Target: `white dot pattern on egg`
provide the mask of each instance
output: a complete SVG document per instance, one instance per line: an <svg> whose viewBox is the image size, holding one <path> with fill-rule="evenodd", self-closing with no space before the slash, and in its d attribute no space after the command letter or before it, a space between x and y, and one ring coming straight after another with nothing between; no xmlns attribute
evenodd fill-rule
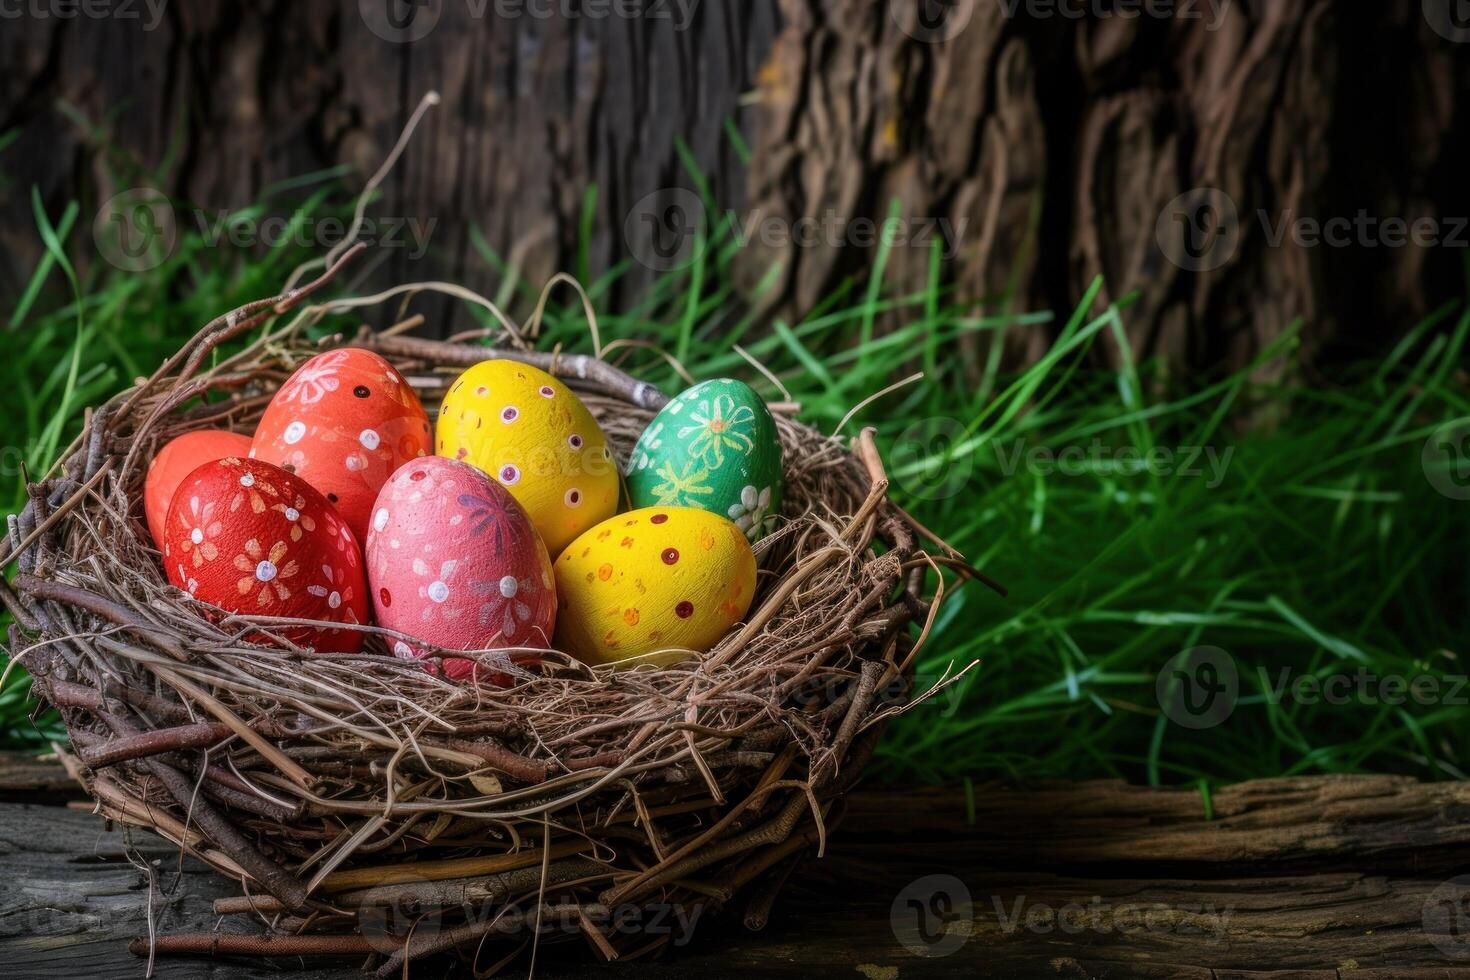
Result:
<svg viewBox="0 0 1470 980"><path fill-rule="evenodd" d="M485 650L512 646L539 648L549 647L555 620L556 596L549 555L522 508L499 483L473 466L441 457L427 457L405 464L385 483L376 503L366 546L370 587L377 623L428 644L452 650ZM443 661L445 673L455 678L473 674L473 662L449 657Z"/></svg>
<svg viewBox="0 0 1470 980"><path fill-rule="evenodd" d="M306 362L281 386L259 422L251 447L258 457L295 473L327 498L361 541L370 528L373 501L389 476L401 465L432 450L432 429L417 395L390 364L374 352L356 348L340 348L321 353Z"/></svg>
<svg viewBox="0 0 1470 980"><path fill-rule="evenodd" d="M565 384L540 369L510 360L489 360L469 368L447 390L436 423L439 455L461 460L483 469L507 488L526 511L553 555L576 535L616 511L620 484L616 466L607 465L606 439L592 413ZM573 499L567 495L572 487L578 491Z"/></svg>

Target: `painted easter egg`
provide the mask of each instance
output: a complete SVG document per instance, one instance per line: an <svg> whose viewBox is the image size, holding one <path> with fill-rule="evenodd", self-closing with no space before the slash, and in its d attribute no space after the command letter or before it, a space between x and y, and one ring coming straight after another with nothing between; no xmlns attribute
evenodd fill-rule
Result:
<svg viewBox="0 0 1470 980"><path fill-rule="evenodd" d="M144 492L144 507L147 524L157 547L163 551L163 532L168 508L177 487L184 477L202 464L230 456L243 457L248 454L251 444L251 436L220 430L201 430L184 434L169 441L151 460L145 479Z"/></svg>
<svg viewBox="0 0 1470 980"><path fill-rule="evenodd" d="M553 564L561 602L556 634L557 647L592 665L621 661L657 653L707 650L747 613L756 585L756 562L744 533L727 519L703 510L677 507L649 507L614 516L575 539Z"/></svg>
<svg viewBox="0 0 1470 980"><path fill-rule="evenodd" d="M368 605L363 564L358 544L347 524L326 499L302 479L263 461L228 457L199 466L181 481L170 505L164 525L164 566L170 582L195 597L232 613L299 618L351 624L366 623ZM363 636L359 631L309 627L271 627L289 641L324 652L356 652Z"/></svg>
<svg viewBox="0 0 1470 980"><path fill-rule="evenodd" d="M345 348L325 352L306 361L280 388L265 411L252 442L251 456L278 465L305 480L327 498L346 520L360 542L365 538L375 499L383 484L404 462L432 453L432 435L426 414L416 394L402 376L382 357L363 349Z"/></svg>
<svg viewBox="0 0 1470 980"><path fill-rule="evenodd" d="M441 457L427 457L405 464L387 482L378 496L367 539L367 565L376 623L445 649L484 650L516 647L549 648L554 626L557 601L549 555L525 512L507 490L476 467ZM473 676L476 662L465 659L444 659L445 674L456 679ZM396 641L393 652L404 657L421 654L410 644Z"/></svg>
<svg viewBox="0 0 1470 980"><path fill-rule="evenodd" d="M748 385L733 379L716 379L700 383L678 395L659 412L640 436L627 465L627 489L633 507L664 506L696 507L730 518L753 543L774 528L779 513L782 490L782 453L774 420L762 399Z"/></svg>
<svg viewBox="0 0 1470 980"><path fill-rule="evenodd" d="M442 404L436 426L437 454L471 463L500 482L525 509L553 558L579 534L616 512L619 489L618 473L604 435L585 405L568 388L551 375L532 366L508 360L490 360L471 367L452 384Z"/></svg>

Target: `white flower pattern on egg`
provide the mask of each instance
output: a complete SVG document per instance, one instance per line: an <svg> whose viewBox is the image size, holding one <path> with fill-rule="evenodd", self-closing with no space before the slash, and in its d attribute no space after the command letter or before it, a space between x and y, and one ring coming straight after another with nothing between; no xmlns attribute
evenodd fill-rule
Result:
<svg viewBox="0 0 1470 980"><path fill-rule="evenodd" d="M478 619L481 626L498 623L501 636L506 642L520 642L525 630L525 625L532 617L532 608L528 603L534 593L536 583L529 578L516 578L512 576L504 576L497 581L474 582L471 587L476 594L486 598L480 605Z"/></svg>
<svg viewBox="0 0 1470 980"><path fill-rule="evenodd" d="M420 616L425 622L435 617L436 607L442 607L450 599L452 592L449 582L458 564L457 560L448 559L440 563L436 574L422 558L415 558L412 566L415 574L421 578L431 580L419 587L419 597L428 599L431 603L425 605ZM452 608L439 609L439 615L445 619L455 619L461 614L460 610Z"/></svg>
<svg viewBox="0 0 1470 980"><path fill-rule="evenodd" d="M316 404L329 393L336 391L341 384L337 373L349 356L346 350L338 350L314 358L312 362L302 367L279 391L276 398L285 403L296 401L305 406Z"/></svg>
<svg viewBox="0 0 1470 980"><path fill-rule="evenodd" d="M751 542L773 530L779 519L782 480L780 439L775 422L762 398L746 384L734 379L717 379L698 383L672 399L651 421L640 435L624 471L629 499L635 509L651 506L687 506L705 510L736 521Z"/></svg>
<svg viewBox="0 0 1470 980"><path fill-rule="evenodd" d="M770 487L765 487L758 490L753 485L742 488L740 502L729 507L728 515L752 542L757 540L774 526L775 514L771 512L771 502L772 492Z"/></svg>

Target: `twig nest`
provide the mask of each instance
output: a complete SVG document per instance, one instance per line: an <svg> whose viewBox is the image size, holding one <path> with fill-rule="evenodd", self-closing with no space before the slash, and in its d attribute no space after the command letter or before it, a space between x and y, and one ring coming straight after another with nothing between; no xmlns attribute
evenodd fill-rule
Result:
<svg viewBox="0 0 1470 980"><path fill-rule="evenodd" d="M401 576L377 612L441 656L454 643L519 645L464 653L514 684L457 683L393 654L398 634L350 626L370 602L349 556L352 532L306 481L256 459L206 464L216 491L180 493L163 564L148 543L141 500L147 451L186 431L254 428L282 379L323 352L307 335L315 313L221 359L214 345L248 334L310 293L321 281L216 319L154 378L98 407L57 478L37 487L19 518L13 653L33 673L35 693L59 709L77 753L66 757L109 819L154 828L241 886L242 897L220 911L272 926L241 949L392 949L377 969L387 976L436 951L532 937L536 920L509 907L529 893L564 911L555 928L575 933L610 903L623 912L714 911L745 890L760 904L827 835L905 685L922 624L934 619L934 569L910 520L883 496L887 481L869 435L855 449L781 415L771 418L784 466L779 521L752 546L736 514L660 505L613 518L618 473L664 400L654 387L598 360L368 334L357 340L432 401L440 381L492 357L454 383L440 415L440 438L491 475L478 484L452 463L420 461L395 475L380 508L367 510L369 553ZM549 651L518 642L545 630L551 601L543 563L510 501L497 482L563 557L551 564L571 613ZM415 541L405 530L418 472L435 481L443 541ZM389 935L364 897L386 882L416 911ZM589 936L603 955L648 951L636 914L616 932ZM549 432L566 446L545 468L525 452ZM215 948L219 935L173 937L167 949ZM636 670L584 665L569 653L601 663L643 654ZM310 639L318 652L263 641L267 636ZM235 613L215 623L190 593ZM701 412L702 394L682 402L685 419ZM745 417L720 402L720 419Z"/></svg>

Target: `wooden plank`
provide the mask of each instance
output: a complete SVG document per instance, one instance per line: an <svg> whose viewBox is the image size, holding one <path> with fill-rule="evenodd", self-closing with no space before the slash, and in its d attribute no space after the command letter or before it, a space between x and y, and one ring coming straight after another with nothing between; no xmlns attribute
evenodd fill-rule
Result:
<svg viewBox="0 0 1470 980"><path fill-rule="evenodd" d="M22 752L0 752L0 802L64 802L83 798L84 794L80 786L70 779L60 765L50 758Z"/></svg>
<svg viewBox="0 0 1470 980"><path fill-rule="evenodd" d="M537 956L541 976L602 978L855 976L878 980L908 976L1201 977L1429 977L1470 978L1470 940L1435 909L1461 910L1464 896L1443 885L1470 857L1462 787L1383 777L1268 780L1219 791L1214 799L1218 820L1205 821L1197 794L1100 783L1043 786L1024 792L986 788L977 791L972 824L963 795L944 791L856 794L825 859L807 861L777 905L768 929L754 934L739 927L739 913L701 922L697 939L654 962L598 965L580 941L546 944ZM129 836L76 809L0 804L0 951L8 976L140 977L143 964L125 952L126 941L146 932L147 876L129 861ZM132 856L152 869L155 918L160 932L252 929L243 915L217 919L209 903L238 890L150 835L132 834ZM258 976L261 966L238 960L159 959L158 977ZM358 961L341 962L279 965L307 978L359 977ZM502 955L501 947L486 947L481 966Z"/></svg>

